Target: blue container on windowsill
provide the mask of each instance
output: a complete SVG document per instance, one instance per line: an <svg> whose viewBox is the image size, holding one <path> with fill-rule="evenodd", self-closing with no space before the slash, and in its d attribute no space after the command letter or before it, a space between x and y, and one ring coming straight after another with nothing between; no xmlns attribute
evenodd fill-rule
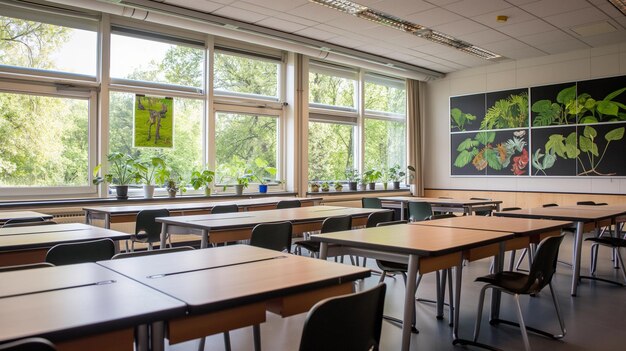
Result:
<svg viewBox="0 0 626 351"><path fill-rule="evenodd" d="M259 187L259 192L262 193L267 193L268 187L268 185L264 184L260 184Z"/></svg>

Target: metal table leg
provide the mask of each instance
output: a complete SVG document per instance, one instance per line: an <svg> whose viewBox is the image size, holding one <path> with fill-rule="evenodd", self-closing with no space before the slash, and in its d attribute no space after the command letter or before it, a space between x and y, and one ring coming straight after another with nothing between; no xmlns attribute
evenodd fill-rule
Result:
<svg viewBox="0 0 626 351"><path fill-rule="evenodd" d="M418 255L409 255L406 288L405 286L405 295L403 319L402 330L402 342L401 350L408 351L410 346L411 330L411 322L413 318L413 314L415 313L415 290L417 278L419 259Z"/></svg>
<svg viewBox="0 0 626 351"><path fill-rule="evenodd" d="M160 240L160 249L162 249L166 247L166 242L168 230L168 224L166 223L162 223L162 228Z"/></svg>
<svg viewBox="0 0 626 351"><path fill-rule="evenodd" d="M580 265L582 245L583 232L584 228L584 222L580 221L576 223L576 229L574 241L573 246L572 261L573 265L572 282L571 289L571 296L576 296L577 292L577 288L580 277Z"/></svg>

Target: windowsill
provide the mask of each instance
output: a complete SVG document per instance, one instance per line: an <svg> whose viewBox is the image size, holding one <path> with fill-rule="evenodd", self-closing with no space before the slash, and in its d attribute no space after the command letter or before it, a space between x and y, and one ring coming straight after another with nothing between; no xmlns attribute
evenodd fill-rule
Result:
<svg viewBox="0 0 626 351"><path fill-rule="evenodd" d="M382 194L389 193L406 192L410 192L410 189L407 187L402 187L399 189L391 189L383 190L385 189L365 190L355 190L357 191L349 190L336 191L334 190L324 191L320 190L319 192L306 192L307 196L338 196L345 195L343 196L358 194Z"/></svg>

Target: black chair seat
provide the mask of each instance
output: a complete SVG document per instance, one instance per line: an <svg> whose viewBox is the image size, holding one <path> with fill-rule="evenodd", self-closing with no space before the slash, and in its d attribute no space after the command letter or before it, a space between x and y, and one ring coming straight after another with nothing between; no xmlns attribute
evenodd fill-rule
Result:
<svg viewBox="0 0 626 351"><path fill-rule="evenodd" d="M597 237L589 238L585 239L585 241L589 241L609 246L616 247L626 247L626 239L611 237L604 236L602 237Z"/></svg>
<svg viewBox="0 0 626 351"><path fill-rule="evenodd" d="M302 240L295 243L295 244L304 248L311 252L316 252L316 253L320 251L320 242L315 241L311 240Z"/></svg>
<svg viewBox="0 0 626 351"><path fill-rule="evenodd" d="M478 277L475 281L489 284L498 286L503 288L514 293L521 294L527 293L527 291L525 290L528 279L528 275L523 273L511 271L505 271L499 273Z"/></svg>
<svg viewBox="0 0 626 351"><path fill-rule="evenodd" d="M408 270L407 264L399 263L391 261L389 261L377 260L376 262L380 269L386 272L393 273L400 273L404 272L405 274Z"/></svg>

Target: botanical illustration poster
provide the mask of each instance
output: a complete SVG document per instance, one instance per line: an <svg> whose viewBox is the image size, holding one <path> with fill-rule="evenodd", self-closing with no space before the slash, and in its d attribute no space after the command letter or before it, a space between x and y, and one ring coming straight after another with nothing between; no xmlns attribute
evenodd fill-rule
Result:
<svg viewBox="0 0 626 351"><path fill-rule="evenodd" d="M137 94L135 97L134 122L134 147L142 147L173 148L173 129L174 125L173 120L174 115L173 106L173 98L167 97L148 96Z"/></svg>
<svg viewBox="0 0 626 351"><path fill-rule="evenodd" d="M454 97L450 97L451 175L458 175L609 176L626 176L626 139L624 135L626 128L626 76L621 76L527 88Z"/></svg>

